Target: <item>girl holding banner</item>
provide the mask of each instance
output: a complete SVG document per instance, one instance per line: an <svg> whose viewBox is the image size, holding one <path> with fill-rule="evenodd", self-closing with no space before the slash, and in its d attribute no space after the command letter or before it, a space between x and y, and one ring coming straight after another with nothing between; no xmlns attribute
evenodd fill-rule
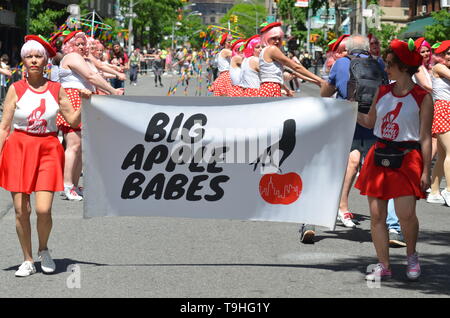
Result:
<svg viewBox="0 0 450 318"><path fill-rule="evenodd" d="M21 51L22 60L27 72L27 77L15 83L9 88L4 105L4 110L0 126L0 186L11 192L16 215L16 229L25 260L15 273L16 277L24 277L36 273L32 253L30 216L31 212L30 197L31 193L35 191L38 236L39 240L38 256L41 261L41 268L46 273L53 273L56 266L50 255L47 245L52 227L52 218L51 214L54 192L63 190L63 180L64 150L57 137L56 117L59 112L72 127L77 127L80 123L81 109L74 109L65 91L58 82L52 82L44 77L44 70L50 57L55 56L56 52L47 41L39 36L27 35ZM83 91L83 97L90 97L89 91ZM10 135L11 125L15 128Z"/></svg>
<svg viewBox="0 0 450 318"><path fill-rule="evenodd" d="M417 71L422 62L422 56L416 51L412 40L408 43L398 40L393 40L386 54L386 68L389 78L395 83L380 86L368 114L358 113L358 124L370 129L374 128L374 133L379 139L368 152L355 187L359 189L362 195L367 195L371 214L371 231L373 241L379 262L366 277L366 280L379 280L388 278L392 275L389 258L389 238L386 224L388 199L394 199L395 208L407 245L407 266L406 275L409 280L417 280L421 272L416 246L419 225L416 213L416 199L425 198L424 193L430 184L431 146L431 130L433 113L432 96L424 89L412 81L412 77Z"/></svg>
<svg viewBox="0 0 450 318"><path fill-rule="evenodd" d="M259 58L259 64L261 83L259 95L261 97L282 97L281 91L282 87L286 90L289 96L293 96L291 92L283 83L283 65L290 67L294 72L293 74L297 76L297 73L305 76L307 80L320 86L321 86L324 80L309 71L300 64L296 63L283 54L283 53L280 49L282 45L282 41L284 37L284 33L281 27L281 22L276 22L265 25L261 30L261 42L264 48L261 52Z"/></svg>

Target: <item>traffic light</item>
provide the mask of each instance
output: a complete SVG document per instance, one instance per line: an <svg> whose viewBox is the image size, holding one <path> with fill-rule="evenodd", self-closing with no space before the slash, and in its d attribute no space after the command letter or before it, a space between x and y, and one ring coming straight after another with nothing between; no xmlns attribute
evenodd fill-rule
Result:
<svg viewBox="0 0 450 318"><path fill-rule="evenodd" d="M309 41L313 43L317 42L320 36L319 34L312 34L310 35L310 39Z"/></svg>
<svg viewBox="0 0 450 318"><path fill-rule="evenodd" d="M236 14L234 17L234 23L237 23L238 21L238 17Z"/></svg>
<svg viewBox="0 0 450 318"><path fill-rule="evenodd" d="M235 23L239 22L238 21L238 16L236 15L231 15L230 18L230 22Z"/></svg>

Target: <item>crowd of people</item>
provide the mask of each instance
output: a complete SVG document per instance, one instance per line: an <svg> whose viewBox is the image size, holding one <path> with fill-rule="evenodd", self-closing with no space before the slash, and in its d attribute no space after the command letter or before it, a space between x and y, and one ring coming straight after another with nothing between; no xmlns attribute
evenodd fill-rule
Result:
<svg viewBox="0 0 450 318"><path fill-rule="evenodd" d="M440 186L442 177L450 178L450 118L449 114L450 86L450 40L438 43L432 47L423 37L407 42L393 39L383 54L377 36L343 35L330 42L320 77L311 72L292 54L286 55L280 50L284 35L280 23L276 22L262 27L259 34L246 40L234 39L229 34L223 34L220 40L221 49L217 55L219 74L212 87L215 96L239 97L271 97L292 96L298 86L286 87L295 79L305 80L320 86L320 96L358 101L358 118L344 179L337 217L345 227L355 228L354 216L349 207L349 193L356 178L355 186L361 194L367 196L371 215L371 233L379 263L366 275L366 280L385 279L392 275L389 258L389 245L406 246L407 264L406 276L411 280L417 280L421 273L419 258L416 249L419 225L416 213L416 200L424 198L427 202L450 205L450 185L441 191ZM302 243L314 243L315 229L313 225L303 224L300 230ZM432 158L436 161L431 173Z"/></svg>
<svg viewBox="0 0 450 318"><path fill-rule="evenodd" d="M380 42L375 36L343 35L329 43L324 62L320 55L313 64L323 66L321 72L310 72L311 58L306 52L299 58L294 54L285 55L282 49L284 37L282 22L264 23L258 33L247 39L238 39L225 32L218 41L220 48L215 55L187 50L156 50L149 53L136 48L129 57L118 43L114 43L111 50L107 50L101 42L79 31L58 33L50 42L40 36L28 35L21 50L23 77L9 85L3 105L3 113L0 125L0 186L11 192L16 215L16 227L25 260L14 275L22 277L36 273L32 254L30 218L31 211L30 194L35 192L39 248L38 253L44 273L55 272L55 264L50 255L47 245L52 226L51 210L55 192L61 192L67 200L82 201L83 190L79 183L82 170L81 143L81 117L82 99L93 95L123 95L127 71L132 85L137 83L138 75L147 70L149 58L155 77L155 87L163 86L161 76L164 71L174 71L183 74L197 71L199 59L206 58L214 80L209 90L217 97L292 97L304 80L320 87L320 96L356 101L358 105L358 116L344 179L337 217L345 227L355 228L354 216L349 206L349 194L354 182L361 194L367 196L371 217L371 233L379 264L365 277L369 280L389 278L392 274L389 257L389 243L406 247L407 263L406 275L411 280L417 280L421 273L419 258L416 248L419 226L416 214L416 200L424 198L427 202L450 205L450 184L440 190L441 178L450 179L450 40L431 45L423 38L406 42L394 38L386 48L380 48ZM13 75L6 56L1 56L0 83L3 90L7 87L6 80ZM300 230L302 243L314 243L315 227L304 223ZM63 136L63 146L58 139L58 133ZM431 172L432 158L436 160Z"/></svg>

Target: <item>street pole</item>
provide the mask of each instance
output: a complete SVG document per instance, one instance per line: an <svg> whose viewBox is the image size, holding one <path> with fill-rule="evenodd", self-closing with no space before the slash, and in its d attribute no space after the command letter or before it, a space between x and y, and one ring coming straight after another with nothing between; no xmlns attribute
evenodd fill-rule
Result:
<svg viewBox="0 0 450 318"><path fill-rule="evenodd" d="M361 7L362 5L361 12L361 20L362 18L361 25L361 34L362 36L366 36L366 20L362 11L366 9L366 0L362 0L362 2Z"/></svg>
<svg viewBox="0 0 450 318"><path fill-rule="evenodd" d="M93 39L94 35L94 31L95 15L95 8L93 11L92 17L91 32L91 36Z"/></svg>
<svg viewBox="0 0 450 318"><path fill-rule="evenodd" d="M311 26L312 8L310 7L308 7L308 17L307 36L307 45L308 53L312 52L311 51L311 44L310 40L311 30Z"/></svg>
<svg viewBox="0 0 450 318"><path fill-rule="evenodd" d="M132 55L131 54L132 36L132 32L133 24L132 26L133 14L133 0L130 0L129 13L130 14L128 32L128 56Z"/></svg>
<svg viewBox="0 0 450 318"><path fill-rule="evenodd" d="M174 38L175 26L175 22L173 22L172 25L172 43L171 47L173 53L174 50Z"/></svg>

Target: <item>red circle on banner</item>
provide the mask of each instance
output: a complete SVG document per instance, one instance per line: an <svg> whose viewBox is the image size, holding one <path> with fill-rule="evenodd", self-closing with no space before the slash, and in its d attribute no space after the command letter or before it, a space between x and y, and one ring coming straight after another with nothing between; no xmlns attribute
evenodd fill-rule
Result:
<svg viewBox="0 0 450 318"><path fill-rule="evenodd" d="M271 204L290 204L296 201L300 197L302 190L303 185L301 177L296 173L292 172L285 174L267 174L262 177L259 184L259 191L262 198L267 202Z"/></svg>

